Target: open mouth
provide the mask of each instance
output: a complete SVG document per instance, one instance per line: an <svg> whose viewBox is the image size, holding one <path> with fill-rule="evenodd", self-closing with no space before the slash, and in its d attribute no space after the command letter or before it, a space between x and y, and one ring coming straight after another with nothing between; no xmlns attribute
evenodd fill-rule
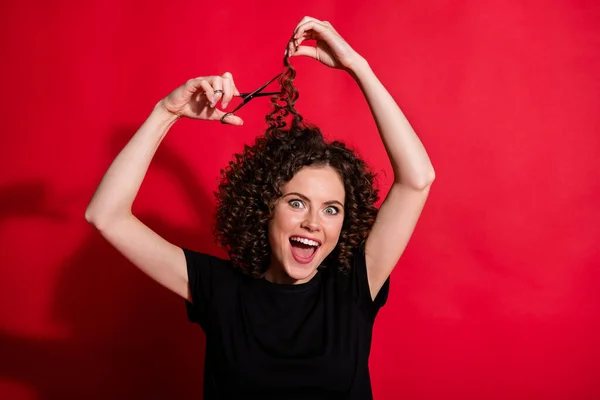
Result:
<svg viewBox="0 0 600 400"><path fill-rule="evenodd" d="M296 261L300 263L309 263L314 257L317 251L321 244L317 241L297 236L294 236L289 239L291 246L293 256Z"/></svg>

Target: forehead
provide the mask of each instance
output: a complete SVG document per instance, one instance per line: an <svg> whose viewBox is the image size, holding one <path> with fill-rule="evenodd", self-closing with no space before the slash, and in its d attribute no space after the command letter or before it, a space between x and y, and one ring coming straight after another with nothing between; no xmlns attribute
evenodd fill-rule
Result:
<svg viewBox="0 0 600 400"><path fill-rule="evenodd" d="M291 192L297 192L306 196L310 199L316 201L322 201L337 200L343 203L345 199L345 189L341 177L334 169L329 166L307 166L299 170L290 181L283 185L282 190L283 194Z"/></svg>

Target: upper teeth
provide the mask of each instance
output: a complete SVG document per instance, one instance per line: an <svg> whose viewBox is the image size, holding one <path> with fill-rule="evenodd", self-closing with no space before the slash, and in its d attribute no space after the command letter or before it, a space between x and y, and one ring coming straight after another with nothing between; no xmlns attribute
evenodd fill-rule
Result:
<svg viewBox="0 0 600 400"><path fill-rule="evenodd" d="M309 239L297 237L293 237L290 239L304 244L307 245L316 247L319 246L319 243L315 241Z"/></svg>

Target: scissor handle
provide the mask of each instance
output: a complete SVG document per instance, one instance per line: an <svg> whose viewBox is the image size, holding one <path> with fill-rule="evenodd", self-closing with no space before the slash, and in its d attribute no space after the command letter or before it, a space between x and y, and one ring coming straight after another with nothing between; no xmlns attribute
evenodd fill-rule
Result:
<svg viewBox="0 0 600 400"><path fill-rule="evenodd" d="M221 117L220 122L223 124L227 124L224 120L227 116L232 115L235 113L233 112L229 112L225 114Z"/></svg>

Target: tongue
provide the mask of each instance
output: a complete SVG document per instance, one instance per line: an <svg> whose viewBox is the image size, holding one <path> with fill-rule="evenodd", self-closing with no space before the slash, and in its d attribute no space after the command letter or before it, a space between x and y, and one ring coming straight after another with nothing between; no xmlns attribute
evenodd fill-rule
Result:
<svg viewBox="0 0 600 400"><path fill-rule="evenodd" d="M306 245L296 242L292 242L292 250L298 257L303 258L310 258L313 254L315 251L315 247Z"/></svg>

